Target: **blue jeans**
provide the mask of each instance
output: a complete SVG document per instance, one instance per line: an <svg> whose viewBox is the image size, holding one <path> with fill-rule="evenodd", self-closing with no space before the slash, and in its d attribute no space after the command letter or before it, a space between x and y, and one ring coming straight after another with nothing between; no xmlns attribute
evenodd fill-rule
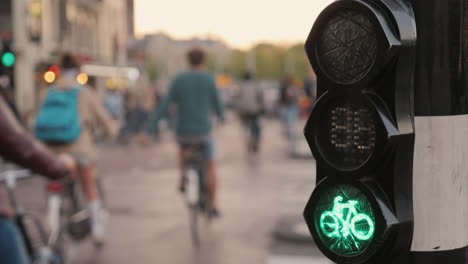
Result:
<svg viewBox="0 0 468 264"><path fill-rule="evenodd" d="M214 161L215 159L215 152L214 143L213 139L211 135L207 135L199 138L195 137L177 135L177 140L181 150L187 149L186 148L191 145L189 144L200 143L204 143L205 145L204 149L203 150L203 158L207 161Z"/></svg>
<svg viewBox="0 0 468 264"><path fill-rule="evenodd" d="M5 264L27 264L29 263L28 259L22 238L18 229L16 225L10 220L4 218L0 218L0 263Z"/></svg>

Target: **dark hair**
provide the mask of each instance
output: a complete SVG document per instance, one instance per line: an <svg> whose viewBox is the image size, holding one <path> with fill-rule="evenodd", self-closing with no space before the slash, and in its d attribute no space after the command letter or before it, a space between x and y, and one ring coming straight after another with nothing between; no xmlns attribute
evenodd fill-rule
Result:
<svg viewBox="0 0 468 264"><path fill-rule="evenodd" d="M197 48L192 48L187 54L187 58L190 65L191 66L198 66L204 63L205 55L204 53L201 49Z"/></svg>
<svg viewBox="0 0 468 264"><path fill-rule="evenodd" d="M62 70L76 69L80 67L80 66L78 62L74 56L68 53L64 53L62 57L60 62L60 66Z"/></svg>
<svg viewBox="0 0 468 264"><path fill-rule="evenodd" d="M248 81L253 79L253 76L251 72L247 71L243 74L243 80L244 80Z"/></svg>

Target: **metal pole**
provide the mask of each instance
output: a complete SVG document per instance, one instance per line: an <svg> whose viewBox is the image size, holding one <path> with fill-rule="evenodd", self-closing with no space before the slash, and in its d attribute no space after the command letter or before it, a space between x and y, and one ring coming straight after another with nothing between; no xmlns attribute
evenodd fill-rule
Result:
<svg viewBox="0 0 468 264"><path fill-rule="evenodd" d="M412 263L417 264L447 263L460 264L468 263L468 124L468 87L467 83L468 35L466 26L468 21L468 0L413 0L412 3L416 17L418 34L415 79L415 127L416 135L413 190L414 194L414 231L411 254Z"/></svg>
<svg viewBox="0 0 468 264"><path fill-rule="evenodd" d="M26 18L27 2L25 1L15 1L12 2L14 48L17 53L17 58L15 66L15 95L18 108L21 114L28 112L34 108L34 71L35 59L37 52L36 48L29 40L29 36L27 30Z"/></svg>

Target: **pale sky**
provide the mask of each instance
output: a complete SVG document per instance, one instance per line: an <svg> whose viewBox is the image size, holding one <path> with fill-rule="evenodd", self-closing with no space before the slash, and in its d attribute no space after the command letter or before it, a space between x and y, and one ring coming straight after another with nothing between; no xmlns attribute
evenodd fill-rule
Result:
<svg viewBox="0 0 468 264"><path fill-rule="evenodd" d="M218 36L232 46L243 48L248 47L260 41L267 41L287 44L305 40L317 16L332 0L135 0L135 19L137 34L163 31L176 38L184 38L196 36Z"/></svg>

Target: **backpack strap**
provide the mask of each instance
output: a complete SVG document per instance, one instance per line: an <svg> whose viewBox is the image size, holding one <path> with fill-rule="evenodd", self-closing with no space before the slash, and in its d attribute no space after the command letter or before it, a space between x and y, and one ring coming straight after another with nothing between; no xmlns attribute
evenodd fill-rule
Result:
<svg viewBox="0 0 468 264"><path fill-rule="evenodd" d="M80 92L81 92L82 88L81 86L75 86L74 88L73 86L70 90L73 94L77 96Z"/></svg>

